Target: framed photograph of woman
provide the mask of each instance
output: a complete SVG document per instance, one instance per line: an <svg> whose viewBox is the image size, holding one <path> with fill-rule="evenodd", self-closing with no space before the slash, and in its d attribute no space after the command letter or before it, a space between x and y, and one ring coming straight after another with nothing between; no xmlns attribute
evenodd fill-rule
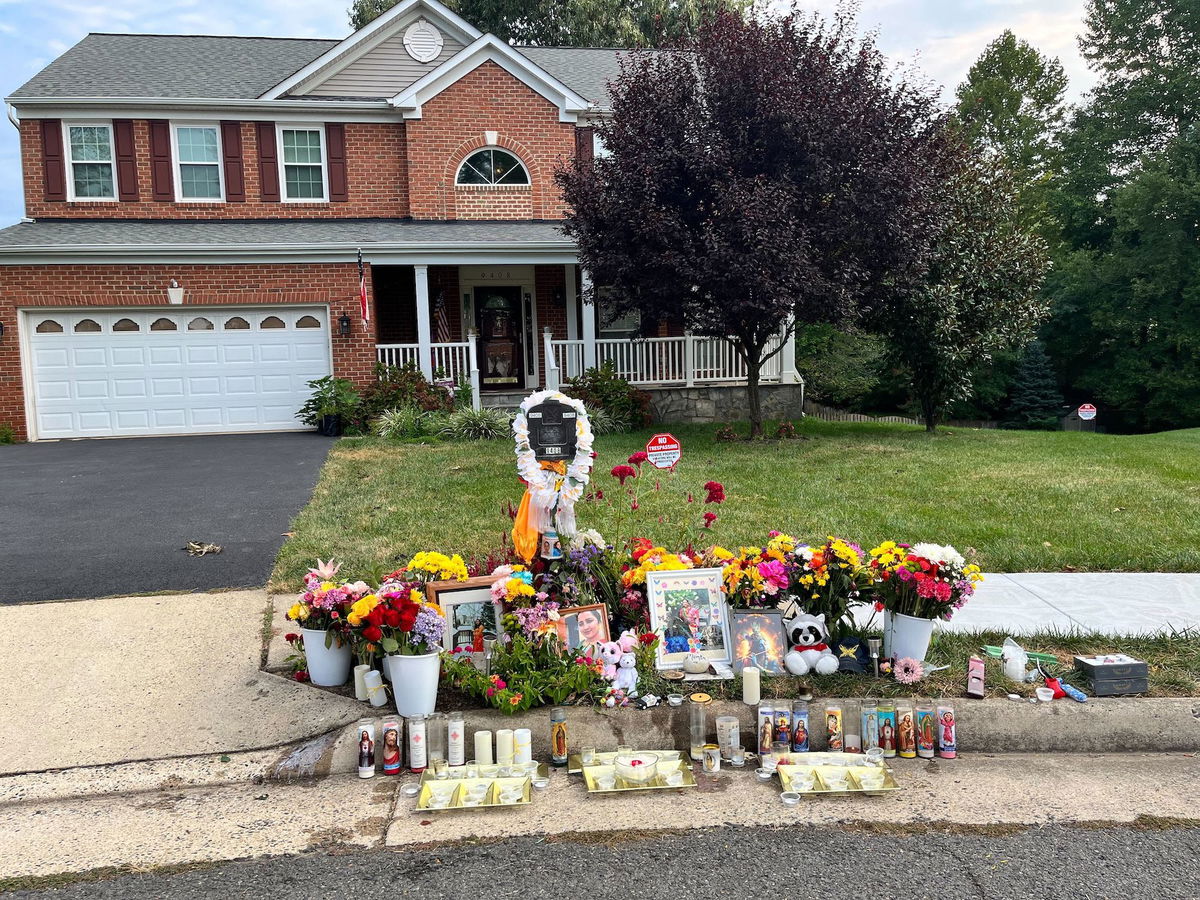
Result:
<svg viewBox="0 0 1200 900"><path fill-rule="evenodd" d="M599 645L611 641L607 607L601 604L560 609L557 625L558 636L565 646L574 650L582 650L592 655L598 655Z"/></svg>
<svg viewBox="0 0 1200 900"><path fill-rule="evenodd" d="M443 648L451 652L460 648L471 650L477 646L482 649L482 640L496 640L499 633L500 612L489 594L494 579L489 576L482 576L460 581L434 582L426 586L427 599L441 607L446 617L446 627L443 633Z"/></svg>
<svg viewBox="0 0 1200 900"><path fill-rule="evenodd" d="M710 660L728 665L731 661L732 647L728 609L722 587L722 570L718 568L648 572L647 585L651 626L662 638L658 644L656 664L659 669L679 669L689 652L698 652Z"/></svg>
<svg viewBox="0 0 1200 900"><path fill-rule="evenodd" d="M775 610L735 610L732 615L733 669L739 673L747 666L757 667L765 674L777 675L785 672L783 661L788 648L781 612Z"/></svg>

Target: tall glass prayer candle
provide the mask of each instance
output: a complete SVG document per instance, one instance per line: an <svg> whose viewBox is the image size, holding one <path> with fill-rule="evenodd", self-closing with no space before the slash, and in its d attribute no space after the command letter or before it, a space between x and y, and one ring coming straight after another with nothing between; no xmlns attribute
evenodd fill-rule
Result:
<svg viewBox="0 0 1200 900"><path fill-rule="evenodd" d="M911 703L898 703L896 708L897 730L897 747L899 756L903 758L916 758L916 735L914 713Z"/></svg>
<svg viewBox="0 0 1200 900"><path fill-rule="evenodd" d="M427 765L427 739L426 720L425 716L418 715L407 718L407 725L408 739L407 743L409 766L410 771L414 773L422 773Z"/></svg>
<svg viewBox="0 0 1200 900"><path fill-rule="evenodd" d="M890 701L881 701L878 705L879 744L883 750L885 758L895 758L897 753L896 716L894 703Z"/></svg>
<svg viewBox="0 0 1200 900"><path fill-rule="evenodd" d="M707 742L707 703L692 701L689 707L689 748L690 756L693 760L703 761L704 747Z"/></svg>
<svg viewBox="0 0 1200 900"><path fill-rule="evenodd" d="M842 708L836 704L827 704L825 708L826 735L827 741L827 750L831 752L839 752L844 751L844 725Z"/></svg>
<svg viewBox="0 0 1200 900"><path fill-rule="evenodd" d="M556 766L565 766L568 761L568 729L566 712L565 708L557 707L551 710L550 721L550 735L551 761Z"/></svg>
<svg viewBox="0 0 1200 900"><path fill-rule="evenodd" d="M771 746L774 740L774 705L770 703L760 703L757 711L756 744L759 755L765 755L771 753Z"/></svg>
<svg viewBox="0 0 1200 900"><path fill-rule="evenodd" d="M359 740L357 767L359 778L372 778L375 774L376 744L376 722L372 719L364 719L359 721L354 728Z"/></svg>
<svg viewBox="0 0 1200 900"><path fill-rule="evenodd" d="M447 761L450 766L461 766L465 764L465 721L463 712L456 711L449 714L448 719Z"/></svg>
<svg viewBox="0 0 1200 900"><path fill-rule="evenodd" d="M735 745L740 745L739 722L737 716L719 716L716 720L717 741L721 756L725 759L731 759L732 750Z"/></svg>
<svg viewBox="0 0 1200 900"><path fill-rule="evenodd" d="M952 705L937 706L938 757L950 759L956 758L957 752L956 717Z"/></svg>
<svg viewBox="0 0 1200 900"><path fill-rule="evenodd" d="M809 713L808 702L803 700L792 701L792 747L794 752L808 752L810 748Z"/></svg>
<svg viewBox="0 0 1200 900"><path fill-rule="evenodd" d="M401 772L404 740L402 720L387 717L381 724L381 748L376 751L382 763L382 770L384 775L397 775Z"/></svg>
<svg viewBox="0 0 1200 900"><path fill-rule="evenodd" d="M514 759L514 734L512 729L499 729L496 733L496 764L500 766L512 766Z"/></svg>
<svg viewBox="0 0 1200 900"><path fill-rule="evenodd" d="M933 706L929 704L919 704L916 708L916 721L917 753L918 757L928 759L934 758L937 745L937 724Z"/></svg>
<svg viewBox="0 0 1200 900"><path fill-rule="evenodd" d="M445 714L436 712L426 716L426 744L427 760L430 764L434 761L440 759L445 760L447 753L447 718Z"/></svg>
<svg viewBox="0 0 1200 900"><path fill-rule="evenodd" d="M858 704L851 702L845 702L843 711L844 749L846 753L862 753L861 721Z"/></svg>
<svg viewBox="0 0 1200 900"><path fill-rule="evenodd" d="M872 701L863 703L862 712L862 729L861 733L862 745L864 752L879 747L879 734L878 711L876 704Z"/></svg>
<svg viewBox="0 0 1200 900"><path fill-rule="evenodd" d="M474 733L475 762L481 766L489 766L493 764L493 759L492 732L489 730L479 730Z"/></svg>

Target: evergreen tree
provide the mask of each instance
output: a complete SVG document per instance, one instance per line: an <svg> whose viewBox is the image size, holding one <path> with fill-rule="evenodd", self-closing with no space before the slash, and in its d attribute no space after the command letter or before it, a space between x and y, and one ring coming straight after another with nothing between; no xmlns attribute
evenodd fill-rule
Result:
<svg viewBox="0 0 1200 900"><path fill-rule="evenodd" d="M1055 373L1041 343L1035 340L1027 346L1014 376L1004 421L1005 427L1020 429L1056 430L1062 409L1063 399L1058 387Z"/></svg>

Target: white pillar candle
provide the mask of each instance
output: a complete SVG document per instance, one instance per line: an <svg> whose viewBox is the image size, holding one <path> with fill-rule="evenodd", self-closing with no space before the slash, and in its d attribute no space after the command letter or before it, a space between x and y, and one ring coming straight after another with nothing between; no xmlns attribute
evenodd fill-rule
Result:
<svg viewBox="0 0 1200 900"><path fill-rule="evenodd" d="M756 705L761 701L760 670L756 667L750 667L745 667L742 672L743 684L743 702L750 705Z"/></svg>
<svg viewBox="0 0 1200 900"><path fill-rule="evenodd" d="M501 766L512 766L514 758L514 732L510 729L501 729L496 732L496 763Z"/></svg>
<svg viewBox="0 0 1200 900"><path fill-rule="evenodd" d="M481 730L475 732L474 736L475 756L475 761L479 766L493 765L492 734L491 730Z"/></svg>
<svg viewBox="0 0 1200 900"><path fill-rule="evenodd" d="M368 698L371 705L376 708L385 706L387 703L387 691L382 682L382 675L377 671L373 670L366 673L364 680Z"/></svg>
<svg viewBox="0 0 1200 900"><path fill-rule="evenodd" d="M522 728L514 730L514 752L513 763L517 765L526 765L532 761L531 748L531 730L526 728Z"/></svg>
<svg viewBox="0 0 1200 900"><path fill-rule="evenodd" d="M353 671L354 675L355 696L358 701L366 701L368 698L365 676L372 668L365 664L356 665Z"/></svg>

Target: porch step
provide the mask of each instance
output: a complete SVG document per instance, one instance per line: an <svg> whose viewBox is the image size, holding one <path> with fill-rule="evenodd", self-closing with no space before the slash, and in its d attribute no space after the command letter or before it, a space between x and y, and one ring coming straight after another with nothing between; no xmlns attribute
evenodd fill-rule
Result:
<svg viewBox="0 0 1200 900"><path fill-rule="evenodd" d="M494 392L481 391L480 402L483 407L513 411L517 410L521 404L534 390L530 389L526 391Z"/></svg>

